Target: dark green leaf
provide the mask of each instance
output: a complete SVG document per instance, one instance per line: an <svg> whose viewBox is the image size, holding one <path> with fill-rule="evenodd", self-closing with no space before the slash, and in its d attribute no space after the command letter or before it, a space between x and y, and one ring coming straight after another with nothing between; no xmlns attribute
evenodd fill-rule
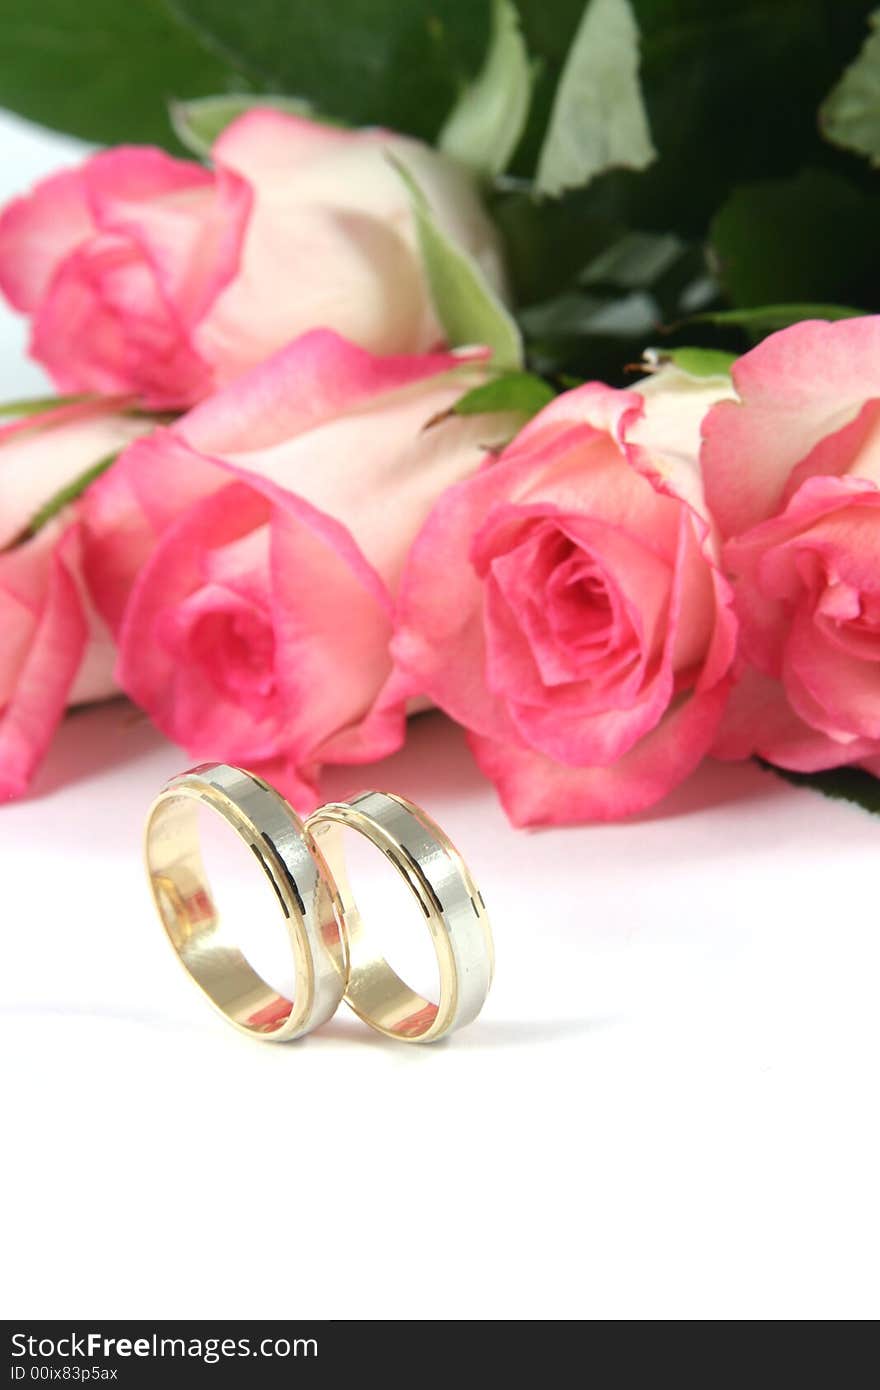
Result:
<svg viewBox="0 0 880 1390"><path fill-rule="evenodd" d="M244 85L229 62L206 50L191 29L177 21L162 0L0 0L0 103L30 119L94 142L175 144L167 111L168 102L220 92Z"/></svg>
<svg viewBox="0 0 880 1390"><path fill-rule="evenodd" d="M806 169L792 178L745 185L735 191L713 220L710 239L718 261L719 277L736 307L805 302L858 303L865 279L874 279L880 235L880 195L867 194L844 177L821 169Z"/></svg>
<svg viewBox="0 0 880 1390"><path fill-rule="evenodd" d="M534 200L528 187L511 189L494 199L490 209L502 233L516 303L531 304L548 298L569 286L583 268L624 235L626 230L615 208L601 206L600 181L591 189L556 200Z"/></svg>
<svg viewBox="0 0 880 1390"><path fill-rule="evenodd" d="M828 153L817 130L816 109L862 41L870 0L711 0L631 0L641 37L641 84L657 161L639 176L622 173L603 175L592 187L611 181L621 217L632 226L702 237L710 217L736 183L783 175ZM527 130L514 166L518 173L530 174L535 166L559 80L558 76L583 12L583 0L518 0L528 50L542 59L543 69L535 90Z"/></svg>
<svg viewBox="0 0 880 1390"><path fill-rule="evenodd" d="M482 0L362 0L247 0L173 0L173 8L210 44L249 71L261 88L306 98L320 110L354 124L380 124L433 140L462 90L479 72L489 41L489 4Z"/></svg>
<svg viewBox="0 0 880 1390"><path fill-rule="evenodd" d="M498 412L518 412L530 418L556 397L553 389L539 377L527 372L516 372L500 376L473 389L460 398L454 408L456 414L467 415Z"/></svg>
<svg viewBox="0 0 880 1390"><path fill-rule="evenodd" d="M638 232L633 231L626 234L603 252L588 265L579 278L583 285L609 285L629 290L649 287L672 267L686 251L686 245L676 235Z"/></svg>
<svg viewBox="0 0 880 1390"><path fill-rule="evenodd" d="M762 761L763 766L794 785L812 788L830 798L850 801L875 814L880 814L880 780L862 769L846 767L815 773L797 773L782 769Z"/></svg>
<svg viewBox="0 0 880 1390"><path fill-rule="evenodd" d="M827 138L837 145L868 157L875 166L880 162L880 11L875 11L870 17L871 30L854 62L848 67L823 104L820 113L820 125Z"/></svg>
<svg viewBox="0 0 880 1390"><path fill-rule="evenodd" d="M652 295L636 290L627 294L568 293L523 311L519 317L527 341L527 362L532 370L556 380L566 374L588 380L620 381L626 364L640 358L646 341L656 334L659 317L658 306Z"/></svg>
<svg viewBox="0 0 880 1390"><path fill-rule="evenodd" d="M641 83L658 160L643 172L613 171L598 176L588 188L531 211L523 193L510 191L494 209L507 243L518 303L532 305L564 290L594 257L628 231L673 233L694 247L706 242L709 220L738 184L787 176L807 163L844 164L822 139L816 125L816 108L862 40L869 0L712 0L631 0L641 34ZM583 12L583 0L518 0L528 50L542 59L542 70L534 89L527 130L514 158L513 173L528 177L535 167L564 59ZM806 287L796 293L774 289L762 295L763 302L825 298L880 308L880 295L874 266L859 255L848 292ZM666 323L713 306L716 288L711 279L693 272L691 285L672 286L674 266L662 295L653 288ZM588 360L568 360L570 370L592 374L600 366L591 349ZM828 264L836 260L833 237L825 251ZM853 170L870 193L868 171Z"/></svg>
<svg viewBox="0 0 880 1390"><path fill-rule="evenodd" d="M650 295L640 292L616 296L579 293L573 291L522 311L520 320L528 338L574 337L587 334L627 338L647 333L656 327L658 319L657 305Z"/></svg>
<svg viewBox="0 0 880 1390"><path fill-rule="evenodd" d="M762 334L776 331L804 320L823 320L834 321L863 315L866 311L839 305L829 304L800 303L790 304L763 305L745 309L717 311L696 315L689 321L708 323L718 326L742 327Z"/></svg>

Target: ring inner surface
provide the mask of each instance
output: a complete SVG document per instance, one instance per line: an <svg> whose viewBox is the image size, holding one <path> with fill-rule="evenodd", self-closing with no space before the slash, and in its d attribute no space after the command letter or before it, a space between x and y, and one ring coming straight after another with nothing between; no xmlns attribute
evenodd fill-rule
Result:
<svg viewBox="0 0 880 1390"><path fill-rule="evenodd" d="M349 975L346 1000L357 1013L391 1034L403 1038L418 1038L430 1030L435 1023L443 1005L432 1002L412 989L397 973L373 942L369 930L365 928L351 885L346 861L343 826L329 819L310 821L310 827L335 880L340 914L344 917L348 941ZM389 859L400 874L403 870L392 848L359 827L350 823L345 828L361 835Z"/></svg>
<svg viewBox="0 0 880 1390"><path fill-rule="evenodd" d="M202 858L198 821L199 807L208 806L248 839L246 828L227 813L226 808L205 796L171 795L156 807L149 829L147 859L154 897L166 931L183 964L214 1004L238 1025L260 1034L271 1034L284 1025L293 1010L293 1002L268 985L247 961L215 904ZM274 875L257 844L250 844L274 884Z"/></svg>

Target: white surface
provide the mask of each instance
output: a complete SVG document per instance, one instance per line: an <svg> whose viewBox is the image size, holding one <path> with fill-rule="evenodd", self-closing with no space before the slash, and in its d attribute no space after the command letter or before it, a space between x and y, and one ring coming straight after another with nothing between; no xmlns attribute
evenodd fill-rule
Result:
<svg viewBox="0 0 880 1390"><path fill-rule="evenodd" d="M0 1302L5 1317L710 1318L860 1318L880 1313L877 1078L879 1043L877 902L880 820L791 787L753 767L707 767L656 814L631 824L526 834L510 830L457 731L437 714L414 721L406 750L380 767L333 774L328 794L382 784L424 803L469 858L495 920L497 981L481 1020L440 1047L419 1049L385 1041L343 1015L304 1042L278 1048L241 1039L209 1010L174 961L150 908L139 855L142 814L160 784L187 761L122 702L68 718L31 798L0 810L0 880L3 890L0 1044L4 1058Z"/></svg>

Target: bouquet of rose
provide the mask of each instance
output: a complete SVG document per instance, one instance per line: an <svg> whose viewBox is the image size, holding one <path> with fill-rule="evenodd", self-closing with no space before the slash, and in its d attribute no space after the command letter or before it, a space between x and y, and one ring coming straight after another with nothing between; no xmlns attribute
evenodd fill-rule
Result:
<svg viewBox="0 0 880 1390"><path fill-rule="evenodd" d="M707 756L762 759L799 773L850 765L880 773L880 457L872 437L880 399L880 318L825 304L743 305L735 284L745 271L736 191L715 220L734 260L730 279L680 237L626 226L620 214L656 153L639 71L637 14L627 0L590 0L562 57L537 77L526 6L495 0L483 61L442 122L435 149L412 135L319 120L296 98L254 91L174 103L175 134L198 160L140 144L96 152L12 202L0 216L0 289L31 324L31 351L64 395L6 406L0 432L0 798L24 791L68 706L123 691L194 759L238 762L268 777L301 809L316 802L322 765L371 761L401 746L411 710L433 703L459 721L515 824L618 818L655 804ZM832 138L853 145L853 93L880 58L874 37L822 108ZM575 286L541 301L528 262L571 259L571 227L585 229ZM594 379L615 372L664 315L682 323L624 385ZM444 92L443 31L412 58L429 106ZM543 134L529 177L503 174L540 117ZM156 0L154 17L185 46L184 20ZM461 4L417 6L439 23L447 7L467 31ZM229 7L185 4L203 27ZM746 330L754 345L739 356L717 346ZM549 112L534 114L544 78L553 82ZM378 45L390 63L395 19Z"/></svg>

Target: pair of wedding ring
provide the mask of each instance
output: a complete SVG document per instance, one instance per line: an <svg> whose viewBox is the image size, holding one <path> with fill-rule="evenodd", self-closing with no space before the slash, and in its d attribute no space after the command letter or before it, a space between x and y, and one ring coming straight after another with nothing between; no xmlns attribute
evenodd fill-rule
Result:
<svg viewBox="0 0 880 1390"><path fill-rule="evenodd" d="M343 998L364 1021L389 1037L409 1042L431 1042L475 1019L488 993L493 969L492 939L484 901L463 860L438 826L417 806L396 795L373 791L323 806L303 823L280 794L255 775L229 765L202 765L168 781L151 808L146 825L146 864L155 905L177 956L210 1001L238 1030L268 1041L287 1041L301 1036L330 1019ZM240 938L218 912L204 867L199 828L200 806L218 813L248 845L274 890L287 933L297 977L293 1000L278 992L253 967L242 950ZM358 831L384 853L411 889L430 932L439 968L439 1000L435 1003L416 993L400 978L373 944L360 916L345 869L343 829Z"/></svg>

